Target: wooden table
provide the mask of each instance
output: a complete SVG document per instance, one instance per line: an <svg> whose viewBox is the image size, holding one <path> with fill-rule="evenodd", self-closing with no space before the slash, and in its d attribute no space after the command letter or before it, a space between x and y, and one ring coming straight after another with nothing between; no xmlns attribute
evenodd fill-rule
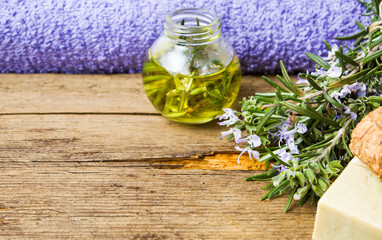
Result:
<svg viewBox="0 0 382 240"><path fill-rule="evenodd" d="M141 239L311 239L316 208L307 204L301 208L294 202L290 213L283 212L287 196L282 196L269 202L259 200L264 193L264 182L246 182L245 178L259 172L264 166L244 157L242 166L238 166L234 143L219 139L221 130L227 130L213 122L203 125L185 125L171 122L160 116L146 99L142 86L140 75L24 75L2 74L0 78L0 239L22 239L89 238L108 239L112 238ZM238 99L258 91L270 90L259 77L245 76Z"/></svg>

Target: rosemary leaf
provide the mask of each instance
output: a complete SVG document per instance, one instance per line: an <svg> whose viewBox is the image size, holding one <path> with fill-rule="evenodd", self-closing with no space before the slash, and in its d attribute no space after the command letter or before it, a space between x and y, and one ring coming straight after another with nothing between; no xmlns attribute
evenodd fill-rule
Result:
<svg viewBox="0 0 382 240"><path fill-rule="evenodd" d="M334 53L336 54L334 55L338 56L336 57L342 60L346 63L348 63L354 66L359 66L359 64L353 60L353 59L338 51Z"/></svg>
<svg viewBox="0 0 382 240"><path fill-rule="evenodd" d="M294 111L302 115L310 117L314 119L316 119L333 126L338 127L339 125L338 123L317 113L313 111L308 110L294 104L286 102L282 102L281 104Z"/></svg>
<svg viewBox="0 0 382 240"><path fill-rule="evenodd" d="M328 50L331 51L332 49L332 48L329 43L325 40L323 41Z"/></svg>
<svg viewBox="0 0 382 240"><path fill-rule="evenodd" d="M295 188L291 190L289 199L288 200L288 201L284 210L285 214L287 212L292 202L294 194L296 193L297 189L298 188Z"/></svg>
<svg viewBox="0 0 382 240"><path fill-rule="evenodd" d="M361 30L363 31L358 32L355 34L349 36L341 37L336 37L333 39L342 40L350 40L355 39L359 37L364 37L367 32L366 30Z"/></svg>
<svg viewBox="0 0 382 240"><path fill-rule="evenodd" d="M281 87L270 79L265 76L262 76L263 79L270 85L275 88L279 87L280 89L280 91L285 92L289 92L289 91Z"/></svg>
<svg viewBox="0 0 382 240"><path fill-rule="evenodd" d="M291 167L290 164L285 162L281 159L273 152L267 147L265 147L265 150L278 162L284 165L285 166Z"/></svg>
<svg viewBox="0 0 382 240"><path fill-rule="evenodd" d="M303 96L303 94L300 90L291 80L284 65L282 61L280 61L280 65L282 73L284 79L283 84L289 89L296 94L300 96ZM279 79L281 79L280 77Z"/></svg>
<svg viewBox="0 0 382 240"><path fill-rule="evenodd" d="M308 76L307 75L306 79L313 88L317 90L321 91L322 89L314 80L312 77Z"/></svg>
<svg viewBox="0 0 382 240"><path fill-rule="evenodd" d="M382 56L382 49L379 50L369 55L362 60L362 64L365 64L370 62L371 61L376 60L374 59L378 58Z"/></svg>
<svg viewBox="0 0 382 240"><path fill-rule="evenodd" d="M274 109L269 110L261 119L258 125L257 124L257 129L256 133L259 134L263 131L264 131L264 126L266 123L271 117L275 112L277 110L273 108Z"/></svg>
<svg viewBox="0 0 382 240"><path fill-rule="evenodd" d="M331 97L330 97L325 91L323 95L324 97L328 102L334 106L338 107L338 108L342 109L345 107L337 101Z"/></svg>
<svg viewBox="0 0 382 240"><path fill-rule="evenodd" d="M319 65L324 68L326 69L324 70L329 70L331 66L324 60L320 57L312 53L309 53L309 52L305 54Z"/></svg>
<svg viewBox="0 0 382 240"><path fill-rule="evenodd" d="M356 79L361 77L370 71L370 69L368 68L366 69L364 69L350 76L345 77L338 81L332 83L328 85L328 89L330 89L343 86L346 84L351 84L355 82L355 78Z"/></svg>

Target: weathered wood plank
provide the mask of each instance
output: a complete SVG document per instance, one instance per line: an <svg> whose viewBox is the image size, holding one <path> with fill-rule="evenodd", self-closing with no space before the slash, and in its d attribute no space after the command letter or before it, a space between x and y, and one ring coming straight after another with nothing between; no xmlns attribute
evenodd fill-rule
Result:
<svg viewBox="0 0 382 240"><path fill-rule="evenodd" d="M140 74L98 75L74 75L52 74L26 74L22 75L12 74L0 74L0 113L153 113L158 114L146 97L142 86ZM242 85L235 107L242 97L250 95L256 91L260 92L273 90L258 76L243 76Z"/></svg>
<svg viewBox="0 0 382 240"><path fill-rule="evenodd" d="M47 113L55 112L59 113L68 112L93 112L98 113L102 112L135 113L155 113L155 110L146 98L139 74L127 75L90 75L36 74L21 75L13 74L0 74L0 113Z"/></svg>
<svg viewBox="0 0 382 240"><path fill-rule="evenodd" d="M123 239L285 239L310 239L314 218L315 208L309 205L302 207L295 205L288 214L282 213L286 199L282 197L272 200L272 204L258 200L265 191L259 190L265 183L259 182L244 182L244 178L254 173L246 171L188 170L150 169L144 166L136 168L132 162L108 163L32 163L19 163L12 165L1 161L0 166L1 170L0 181L0 238L57 239L93 238L104 239L116 238Z"/></svg>
<svg viewBox="0 0 382 240"><path fill-rule="evenodd" d="M238 153L218 154L223 153L234 152L234 142L219 139L219 131L226 130L215 123L200 125L185 125L171 122L159 116L125 115L60 114L46 115L31 115L0 115L0 158L10 162L21 161L25 162L72 161L91 161L100 162L141 160L149 162L155 168L213 169L264 170L264 164L251 159L247 156L241 156L241 165L237 164Z"/></svg>
<svg viewBox="0 0 382 240"><path fill-rule="evenodd" d="M139 75L19 75L5 74L0 77L0 239L14 238L18 239L89 238L107 239L111 238L138 239L193 239L197 238L232 239L311 239L315 208L311 206L295 207L287 215L282 212L287 196L273 200L272 205L258 200L265 191L258 190L266 183L244 182L245 177L253 175L255 171L196 170L200 168L233 169L258 169L262 167L242 157L242 167L236 164L236 156L220 154L233 151L234 143L219 139L222 128L213 122L205 125L186 125L170 122L158 115L146 98L141 85ZM244 77L240 96L251 95L255 90L262 91L270 90L259 77ZM213 153L217 155L198 158Z"/></svg>
<svg viewBox="0 0 382 240"><path fill-rule="evenodd" d="M171 122L160 116L140 115L100 115L59 114L55 115L0 115L0 144L1 158L10 161L108 161L162 159L191 158L213 153L234 151L234 142L219 140L221 127L214 122L203 125L187 125Z"/></svg>

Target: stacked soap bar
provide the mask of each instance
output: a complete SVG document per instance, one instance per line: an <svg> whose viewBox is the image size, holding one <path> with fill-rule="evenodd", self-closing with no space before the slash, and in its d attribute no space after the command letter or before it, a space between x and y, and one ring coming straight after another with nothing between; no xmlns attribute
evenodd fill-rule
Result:
<svg viewBox="0 0 382 240"><path fill-rule="evenodd" d="M374 173L356 157L355 157L327 191L321 198L318 203L318 207L313 236L313 240L333 240L340 239L353 240L357 239L362 240L382 240L382 183Z"/></svg>

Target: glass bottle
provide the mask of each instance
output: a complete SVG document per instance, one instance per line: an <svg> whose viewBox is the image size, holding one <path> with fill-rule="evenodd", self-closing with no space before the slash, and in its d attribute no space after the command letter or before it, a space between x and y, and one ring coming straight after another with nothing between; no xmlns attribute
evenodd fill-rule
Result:
<svg viewBox="0 0 382 240"><path fill-rule="evenodd" d="M213 118L222 114L224 108L230 107L234 101L238 93L241 81L241 72L239 60L232 46L221 36L221 21L218 15L205 9L193 8L175 10L165 17L164 31L149 49L142 69L143 79L143 85L149 99L156 109L164 116L171 120L178 122L199 124L213 120Z"/></svg>

